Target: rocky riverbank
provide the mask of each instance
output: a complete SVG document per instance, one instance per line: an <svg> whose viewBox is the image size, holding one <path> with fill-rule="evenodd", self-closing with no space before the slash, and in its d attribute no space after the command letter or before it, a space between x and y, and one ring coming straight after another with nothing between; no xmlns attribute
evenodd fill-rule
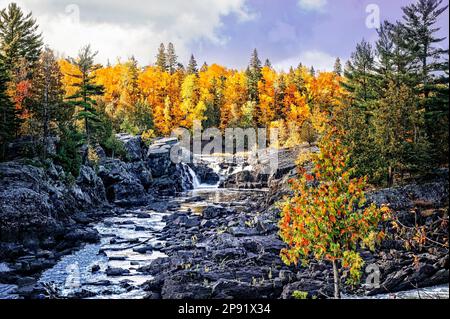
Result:
<svg viewBox="0 0 450 319"><path fill-rule="evenodd" d="M66 183L63 170L55 165L37 167L18 160L1 164L0 201L1 205L0 282L11 286L0 286L0 290L13 290L20 296L28 298L63 297L76 298L168 298L202 299L210 298L293 298L294 292L306 292L308 297L327 298L333 295L331 266L324 262L313 262L307 267L286 267L278 255L284 244L278 236L279 209L275 203L290 194L288 179L296 175L295 162L299 150L280 151L278 170L266 173L259 164L250 163L238 167L228 164L220 166L221 188L212 187L220 181L216 171L205 165L191 166L170 162L170 152L177 142L172 139L158 140L147 149L137 137L121 136L128 154L126 160L106 158L98 149L99 166L83 166L76 182ZM448 188L448 170L441 170L430 178L411 185L369 193L369 199L378 204L389 204L398 218L402 231L388 227L388 237L375 252L361 251L365 264L379 273L379 284L344 288L344 294L351 296L370 296L444 284L448 284ZM83 264L83 275L77 288L61 293L65 286L64 267L73 262ZM417 245L415 238L417 229L426 230L426 241ZM210 187L188 191L206 182ZM374 272L363 274L362 283ZM53 281L58 281L60 286L52 288ZM40 272L50 268L40 279ZM86 243L93 243L79 250Z"/></svg>
<svg viewBox="0 0 450 319"><path fill-rule="evenodd" d="M162 250L169 257L157 259L139 271L155 277L144 285L144 289L149 292L148 298L185 298L189 299L220 298L293 298L294 292L306 292L308 297L327 298L333 295L331 265L324 262L311 262L309 267L288 267L280 261L279 252L284 245L277 235L278 230L279 210L271 204L290 191L285 187L280 187L294 172L285 164L282 171L268 177L267 181L272 187L269 192L261 196L249 194L238 208L234 203L217 203L206 208L200 215L187 212L177 212L165 218L167 224L158 238L168 243ZM362 283L366 283L367 278L375 269L378 282L367 281L376 285L361 285L357 287L345 287L344 293L355 296L371 296L445 284L449 281L448 246L433 243L445 243L448 239L448 169L439 172L428 181L399 188L381 190L370 194L369 199L379 205L389 204L406 230L402 235L411 240L402 240L392 231L382 245L375 252L361 251L368 273L363 274ZM413 246L414 226L429 231L428 244ZM249 188L245 179L242 188ZM344 284L347 274L343 273L342 280ZM256 174L251 180L256 180L260 175ZM232 176L234 186L236 178Z"/></svg>
<svg viewBox="0 0 450 319"><path fill-rule="evenodd" d="M27 285L31 280L30 276L36 278L40 272L54 265L60 257L70 253L84 244L99 242L100 236L91 225L108 217L116 215L121 207L134 207L158 203L158 196L171 195L193 188L192 177L186 173L184 164L174 164L170 157L170 151L178 142L173 139L158 139L150 148L146 147L139 137L119 135L119 139L123 142L126 152L126 158L122 160L105 157L105 152L99 147L95 148L99 159L98 163L90 163L87 154L83 155L84 163L81 167L79 176L74 180L59 166L50 161L44 162L18 158L0 164L0 263L2 267L0 274L0 283ZM29 278L26 283L21 279L25 276Z"/></svg>

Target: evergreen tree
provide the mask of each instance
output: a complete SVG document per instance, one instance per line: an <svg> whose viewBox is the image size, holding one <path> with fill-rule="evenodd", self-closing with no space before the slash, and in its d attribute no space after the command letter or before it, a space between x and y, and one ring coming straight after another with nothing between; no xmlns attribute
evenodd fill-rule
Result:
<svg viewBox="0 0 450 319"><path fill-rule="evenodd" d="M264 65L265 67L272 68L272 65L269 59L266 59Z"/></svg>
<svg viewBox="0 0 450 319"><path fill-rule="evenodd" d="M198 70L197 61L195 59L194 55L192 54L188 65L187 72L189 74L198 74Z"/></svg>
<svg viewBox="0 0 450 319"><path fill-rule="evenodd" d="M448 95L448 46L444 49L442 44L447 38L442 38L437 35L440 29L437 25L438 18L448 9L448 5L444 5L444 0L419 0L415 3L407 6L403 8L404 16L404 21L402 24L405 30L406 43L406 48L414 59L412 67L412 71L419 75L416 88L417 92L417 98L421 100L421 105L425 108L426 116L427 132L434 150L436 150L435 159L442 163L448 163L448 117L449 107L447 98L442 99L442 92L447 91L446 95ZM442 136L447 136L446 141L442 140Z"/></svg>
<svg viewBox="0 0 450 319"><path fill-rule="evenodd" d="M314 66L311 66L310 71L310 75L314 77L316 76L316 72Z"/></svg>
<svg viewBox="0 0 450 319"><path fill-rule="evenodd" d="M170 73L170 74L174 74L177 70L178 63L177 60L178 57L176 56L175 49L173 43L169 43L168 46L167 50L166 57L167 68Z"/></svg>
<svg viewBox="0 0 450 319"><path fill-rule="evenodd" d="M341 76L343 71L342 68L342 66L340 58L338 57L335 62L334 67L334 73L339 76Z"/></svg>
<svg viewBox="0 0 450 319"><path fill-rule="evenodd" d="M38 26L36 22L32 17L32 13L24 14L20 7L14 3L10 3L8 7L0 11L0 56L2 56L4 60L4 64L8 69L8 71L13 72L19 62L20 59L25 59L30 66L39 59L40 54L43 44L41 34L38 33Z"/></svg>
<svg viewBox="0 0 450 319"><path fill-rule="evenodd" d="M429 145L425 137L423 126L425 122L417 100L414 95L413 90L405 85L398 87L395 83L391 83L386 90L383 98L377 101L377 106L374 110L373 122L374 130L374 143L376 144L377 156L373 159L378 159L372 173L375 179L383 180L387 180L387 186L393 186L395 176L402 176L406 172L410 173L419 172L426 172L430 162L429 151Z"/></svg>
<svg viewBox="0 0 450 319"><path fill-rule="evenodd" d="M375 59L372 47L369 43L364 40L358 44L355 51L346 65L344 72L345 79L342 83L343 86L351 95L350 99L345 101L346 109L337 117L340 125L345 132L345 142L351 155L350 157L351 165L359 175L363 176L365 175L372 176L377 156L377 152L374 146L372 130L370 121L374 103L376 97L374 85L374 67Z"/></svg>
<svg viewBox="0 0 450 319"><path fill-rule="evenodd" d="M372 47L369 43L364 40L356 46L356 51L352 55L346 66L344 74L346 79L344 86L349 92L353 93L353 97L356 103L363 109L367 109L368 105L367 104L375 97L372 85L373 79L373 74L375 59Z"/></svg>
<svg viewBox="0 0 450 319"><path fill-rule="evenodd" d="M377 63L375 68L376 72L376 78L377 90L386 90L388 85L394 84L398 87L404 84L410 86L414 86L416 76L411 69L411 63L414 61L410 53L404 48L407 38L404 27L400 23L393 24L385 20L378 31L379 38L376 43ZM380 94L378 95L381 97L384 95Z"/></svg>
<svg viewBox="0 0 450 319"><path fill-rule="evenodd" d="M215 127L219 127L221 119L220 118L221 114L221 110L223 103L223 95L224 85L225 79L219 79L213 78L210 92L214 98L212 100L207 102L206 105L205 118L206 118L203 122L203 127L206 128Z"/></svg>
<svg viewBox="0 0 450 319"><path fill-rule="evenodd" d="M65 92L64 91L62 81L62 75L58 64L53 52L48 48L43 51L34 71L32 81L30 97L27 102L28 106L32 113L32 118L37 127L39 140L42 146L42 155L44 159L47 157L47 147L48 139L55 128L71 117L71 109L63 101Z"/></svg>
<svg viewBox="0 0 450 319"><path fill-rule="evenodd" d="M160 45L156 59L156 66L160 68L163 71L168 71L168 64L167 59L165 46L162 42Z"/></svg>
<svg viewBox="0 0 450 319"><path fill-rule="evenodd" d="M62 166L65 172L70 174L74 177L78 177L82 161L79 149L82 145L83 141L83 136L76 128L73 123L69 122L70 123L66 123L59 128L61 132L57 150L55 160L57 164Z"/></svg>
<svg viewBox="0 0 450 319"><path fill-rule="evenodd" d="M69 97L68 99L72 105L78 109L77 116L78 119L84 121L84 133L87 139L88 144L90 144L92 136L96 129L101 125L101 121L96 110L97 102L94 98L104 94L104 90L103 86L95 84L95 72L99 66L94 64L94 59L98 52L92 52L90 45L86 45L80 52L76 59L70 59L70 62L77 67L81 74L82 75L72 75L77 82L74 86L78 88L75 94Z"/></svg>
<svg viewBox="0 0 450 319"><path fill-rule="evenodd" d="M16 113L15 107L7 93L7 84L9 80L7 71L2 60L0 58L0 160L6 159L6 151L8 143L15 137L14 134L17 128Z"/></svg>
<svg viewBox="0 0 450 319"><path fill-rule="evenodd" d="M404 20L403 25L406 31L405 35L408 39L407 45L415 59L415 65L417 72L421 74L420 80L425 97L429 96L430 92L433 88L435 72L442 71L442 66L439 62L444 55L448 55L448 49L442 49L437 45L447 39L445 38L440 38L435 34L441 29L436 27L437 19L447 10L448 5L442 6L443 0L418 0L418 2L410 5L403 8L404 16Z"/></svg>
<svg viewBox="0 0 450 319"><path fill-rule="evenodd" d="M249 99L254 102L259 103L259 99L258 84L262 77L262 65L261 61L258 56L258 53L256 49L254 49L250 62L249 66L246 72L247 76L248 83L248 87Z"/></svg>

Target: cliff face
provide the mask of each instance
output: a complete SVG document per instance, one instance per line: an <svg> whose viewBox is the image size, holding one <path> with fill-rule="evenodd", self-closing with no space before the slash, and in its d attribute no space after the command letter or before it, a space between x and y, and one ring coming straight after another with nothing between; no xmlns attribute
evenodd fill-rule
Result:
<svg viewBox="0 0 450 319"><path fill-rule="evenodd" d="M80 212L87 212L92 219L105 205L124 206L144 205L152 201L158 194L173 195L182 191L189 186L183 175L183 170L180 164L176 164L171 161L170 154L172 147L176 145L178 141L171 139L164 139L156 141L149 149L144 145L139 137L133 137L125 135L118 135L124 144L127 155L124 161L117 159L107 158L102 149L98 147L96 151L100 160L97 165L90 165L86 159L77 179L70 182L67 175L61 167L52 163L44 165L36 161L38 166L29 165L30 161L19 159L0 164L0 241L23 241L30 237L41 239L47 236L62 232L66 226L78 223L73 217Z"/></svg>
<svg viewBox="0 0 450 319"><path fill-rule="evenodd" d="M52 164L46 169L25 164L21 162L8 162L0 164L0 174L1 178L0 189L0 240L23 240L33 236L41 237L49 233L60 231L65 223L70 223L71 215L78 211L83 211L102 206L106 203L105 190L102 180L97 176L92 168L85 166L81 168L80 174L75 183L69 184L66 180L66 175L61 167Z"/></svg>

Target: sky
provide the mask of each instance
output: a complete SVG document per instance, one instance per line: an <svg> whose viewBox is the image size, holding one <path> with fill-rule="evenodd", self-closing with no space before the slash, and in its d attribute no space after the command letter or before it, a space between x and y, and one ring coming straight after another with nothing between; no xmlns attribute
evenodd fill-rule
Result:
<svg viewBox="0 0 450 319"><path fill-rule="evenodd" d="M317 70L331 70L337 56L346 61L360 40L375 41L377 21L402 19L401 7L416 2L412 0L189 0L16 0L25 11L32 11L39 24L46 44L62 55L75 56L83 45L90 44L98 52L97 61L101 63L113 62L135 56L142 65L149 65L155 62L156 53L160 43L174 42L179 61L186 64L192 52L199 63L218 63L232 68L243 69L248 64L252 50L257 47L261 60L269 59L277 70L285 70L300 63L309 66L313 65ZM449 29L448 11L440 18L441 36L448 37ZM10 0L0 0L0 8L6 7ZM441 45L448 49L448 40ZM449 0L443 0L446 5Z"/></svg>

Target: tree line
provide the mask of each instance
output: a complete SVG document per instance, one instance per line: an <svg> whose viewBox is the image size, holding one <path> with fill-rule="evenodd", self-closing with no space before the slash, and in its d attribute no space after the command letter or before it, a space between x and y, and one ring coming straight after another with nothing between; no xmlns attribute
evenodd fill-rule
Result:
<svg viewBox="0 0 450 319"><path fill-rule="evenodd" d="M61 160L75 173L77 169L69 160L81 144L100 145L110 154L121 154L121 146L114 133L123 132L142 135L144 139L168 135L177 127L192 128L193 121L201 121L203 128L216 127L277 127L280 131L279 147L292 147L304 142L312 144L324 133L324 125L332 115L335 120L333 124L345 132L343 144L349 148L351 163L359 176L369 176L371 182L378 184L390 184L405 176L423 173L434 167L448 163L448 50L441 49L439 45L444 40L436 37L438 17L447 9L437 0L420 0L404 9L404 20L395 23L384 22L378 31L380 39L374 44L362 41L344 66L338 58L333 72L318 72L301 64L284 72L277 72L268 60L263 64L255 48L246 70L235 70L216 64L199 66L193 54L187 66L179 63L174 44L160 45L153 66L140 66L134 57L103 66L95 63L96 52L89 46L83 47L76 58L58 58L52 50L43 46L43 37L37 32L38 26L31 14L25 14L15 3L0 11L0 79L1 120L0 133L2 158L6 158L7 144L19 136L32 136L41 156L46 158L46 141L55 135L64 140L58 149Z"/></svg>

